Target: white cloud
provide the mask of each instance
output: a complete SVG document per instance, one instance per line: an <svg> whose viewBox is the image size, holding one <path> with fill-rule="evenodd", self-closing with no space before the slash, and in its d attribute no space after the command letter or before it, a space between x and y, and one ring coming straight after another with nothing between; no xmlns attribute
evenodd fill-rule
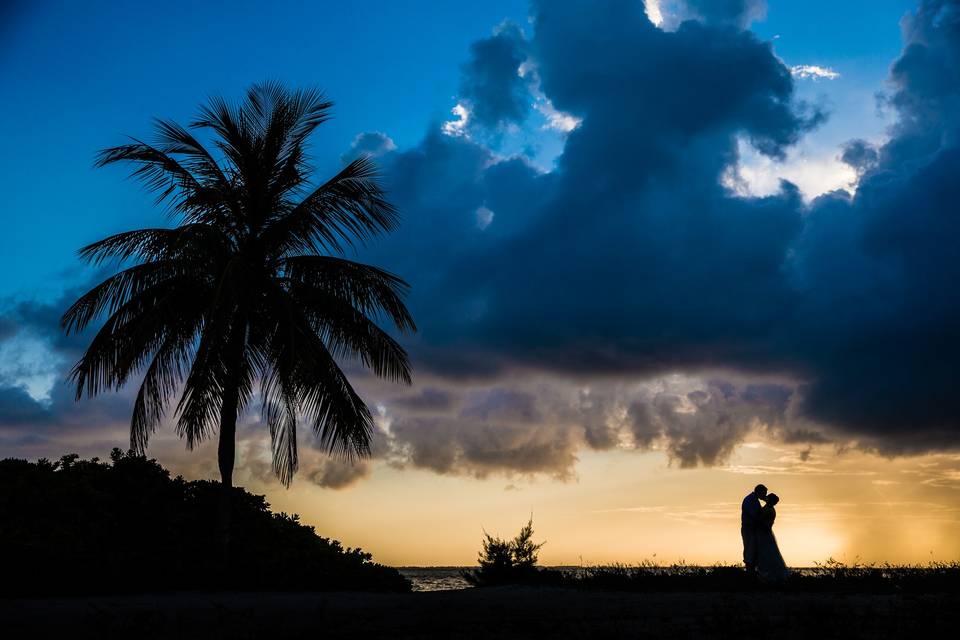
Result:
<svg viewBox="0 0 960 640"><path fill-rule="evenodd" d="M645 7L646 15L653 24L659 26L663 23L664 18L660 6L660 0L645 0Z"/></svg>
<svg viewBox="0 0 960 640"><path fill-rule="evenodd" d="M0 386L13 387L21 387L34 401L45 402L50 400L51 391L58 377L61 361L44 340L26 333L20 333L0 343Z"/></svg>
<svg viewBox="0 0 960 640"><path fill-rule="evenodd" d="M485 230L491 223L495 217L495 213L485 206L481 206L475 211L476 225L480 230Z"/></svg>
<svg viewBox="0 0 960 640"><path fill-rule="evenodd" d="M469 110L461 103L457 103L451 111L457 118L443 123L442 128L442 132L451 136L461 136L466 135L466 126L470 118Z"/></svg>
<svg viewBox="0 0 960 640"><path fill-rule="evenodd" d="M532 59L526 59L518 69L518 75L529 81L529 89L534 98L534 109L544 117L545 122L542 128L557 131L564 134L571 132L581 124L582 120L571 114L556 109L551 101L542 91L536 64Z"/></svg>
<svg viewBox="0 0 960 640"><path fill-rule="evenodd" d="M819 80L822 79L833 80L840 77L840 73L828 67L824 67L816 65L794 65L791 69L791 74L795 77L805 79Z"/></svg>
<svg viewBox="0 0 960 640"><path fill-rule="evenodd" d="M782 161L772 159L759 153L747 141L739 140L739 163L724 176L723 184L742 197L762 197L779 192L781 180L788 180L799 188L805 200L809 201L822 194L841 189L852 193L856 190L857 176L856 170L840 160L836 150L821 150L802 146L792 149Z"/></svg>
<svg viewBox="0 0 960 640"><path fill-rule="evenodd" d="M555 108L550 100L545 97L535 103L536 110L543 115L546 120L545 128L552 129L564 133L569 133L578 127L582 121L578 118L570 114L560 111Z"/></svg>

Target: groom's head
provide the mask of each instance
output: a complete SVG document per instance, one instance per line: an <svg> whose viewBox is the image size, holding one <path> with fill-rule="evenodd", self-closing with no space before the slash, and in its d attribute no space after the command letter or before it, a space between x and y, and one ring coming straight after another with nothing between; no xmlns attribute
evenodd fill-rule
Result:
<svg viewBox="0 0 960 640"><path fill-rule="evenodd" d="M763 484L759 484L755 487L754 492L757 497L761 499L765 498L768 492L767 488Z"/></svg>

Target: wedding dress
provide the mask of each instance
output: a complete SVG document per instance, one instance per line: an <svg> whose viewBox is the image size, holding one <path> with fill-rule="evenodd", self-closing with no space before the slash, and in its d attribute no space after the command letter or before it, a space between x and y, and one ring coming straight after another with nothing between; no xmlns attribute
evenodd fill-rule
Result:
<svg viewBox="0 0 960 640"><path fill-rule="evenodd" d="M773 524L776 518L776 512L774 506L766 506L761 510L760 519L760 525L756 532L756 561L759 577L765 582L783 582L787 577L789 572L778 546L776 538L772 530Z"/></svg>

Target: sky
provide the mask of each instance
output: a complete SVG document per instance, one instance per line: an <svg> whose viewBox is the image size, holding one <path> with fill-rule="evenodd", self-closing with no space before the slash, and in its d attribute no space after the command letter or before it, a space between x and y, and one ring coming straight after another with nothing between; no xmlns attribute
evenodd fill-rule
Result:
<svg viewBox="0 0 960 640"><path fill-rule="evenodd" d="M414 363L414 385L398 388L356 370L350 375L379 420L372 459L353 464L326 457L301 433L302 469L290 490L271 478L266 428L253 410L239 427L238 481L331 536L393 565L459 565L473 562L483 531L511 536L532 514L546 564L658 561L736 562L738 503L758 481L781 495L776 532L788 564L803 565L834 559L913 563L960 558L960 410L956 404L960 266L955 255L960 85L960 2L953 0L658 0L506 0L480 3L193 3L7 2L0 9L0 136L0 216L0 457L53 458L68 452L104 456L114 446L126 447L133 388L77 404L63 380L90 335L63 337L56 321L73 298L107 274L79 263L76 249L113 232L172 223L121 169L93 169L95 151L148 133L155 116L187 123L208 95L238 99L250 84L267 79L322 89L335 101L335 117L313 136L311 151L317 176L329 175L358 154L371 154L404 221L397 232L351 256L383 266L411 282L409 303L421 331L403 341ZM187 477L216 477L215 446L207 443L189 453L168 427L154 436L148 454Z"/></svg>

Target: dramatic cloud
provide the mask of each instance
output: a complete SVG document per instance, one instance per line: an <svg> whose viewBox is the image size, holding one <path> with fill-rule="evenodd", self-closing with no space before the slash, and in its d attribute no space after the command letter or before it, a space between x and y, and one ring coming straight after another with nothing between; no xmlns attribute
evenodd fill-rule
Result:
<svg viewBox="0 0 960 640"><path fill-rule="evenodd" d="M804 329L795 340L799 362L809 367L810 380L805 407L809 416L863 436L885 451L916 451L941 446L956 447L960 415L955 402L957 379L953 364L960 354L960 300L955 293L960 277L960 263L951 240L960 230L960 221L955 214L960 188L955 179L960 166L957 132L960 91L960 17L957 2L926 0L904 21L905 51L892 67L893 93L889 100L900 116L888 142L876 151L856 141L844 148L844 159L863 172L855 198L828 196L815 203L796 247L794 269L802 303L798 319Z"/></svg>
<svg viewBox="0 0 960 640"><path fill-rule="evenodd" d="M60 298L47 302L6 302L0 309L0 325L16 327L0 337L0 352L3 356L0 378L0 448L5 454L22 456L57 455L67 452L65 446L84 453L104 455L112 446L125 446L133 398L130 389L120 394L109 394L78 405L75 401L75 389L67 383L68 372L79 357L86 341L92 337L91 333L66 338L59 329L59 316L81 291L82 287L66 290Z"/></svg>
<svg viewBox="0 0 960 640"><path fill-rule="evenodd" d="M836 71L828 67L824 67L816 65L796 65L791 68L791 73L796 77L800 78L817 80L824 79L833 80L839 78L840 74Z"/></svg>
<svg viewBox="0 0 960 640"><path fill-rule="evenodd" d="M702 20L705 24L724 26L735 26L741 28L745 28L755 20L763 18L766 14L766 0L682 0L678 3L682 17Z"/></svg>
<svg viewBox="0 0 960 640"><path fill-rule="evenodd" d="M769 365L762 343L778 332L790 298L785 274L779 267L801 227L802 202L792 185L770 198L751 200L734 197L720 183L720 177L737 156L736 136L744 136L764 154L778 157L820 118L793 103L791 76L766 45L750 34L686 22L677 32L665 33L653 28L633 2L609 2L587 9L571 2L537 5L534 39L527 45L534 53L543 89L557 107L583 120L569 135L556 171L544 175L520 159L503 160L473 141L430 135L418 149L396 154L387 168L406 223L390 245L408 256L375 255L417 283L413 304L423 325L429 365L448 372L475 375L511 366L510 360L576 374L622 372L654 374L673 367L736 364ZM480 205L497 212L492 224L481 233L471 218ZM429 272L417 268L416 256L431 255ZM697 97L712 92L710 101Z"/></svg>
<svg viewBox="0 0 960 640"><path fill-rule="evenodd" d="M737 445L750 435L765 434L773 438L789 419L793 389L780 385L670 376L638 383L596 382L588 386L557 378L511 378L485 385L471 384L454 396L432 390L397 398L384 406L385 431L376 453L396 466L421 468L444 474L466 474L483 478L491 474L524 475L547 473L558 479L573 478L579 450L661 450L681 467L724 463Z"/></svg>
<svg viewBox="0 0 960 640"><path fill-rule="evenodd" d="M665 29L672 30L687 20L695 20L714 27L731 27L739 29L747 28L753 21L765 18L767 8L765 0L646 0L645 5L646 15L652 23Z"/></svg>
<svg viewBox="0 0 960 640"><path fill-rule="evenodd" d="M358 460L354 461L325 457L317 463L310 464L310 461L303 465L308 480L319 486L332 489L343 489L352 486L363 479L369 476L372 471L370 462L366 460Z"/></svg>
<svg viewBox="0 0 960 640"><path fill-rule="evenodd" d="M694 467L700 464L711 466L726 461L735 446L744 440L746 436L760 427L774 427L780 425L785 418L792 392L779 385L749 385L741 389L725 381L712 381L703 389L698 389L683 395L661 393L649 400L639 400L630 405L629 413L636 441L647 446L661 439L665 440L669 457L678 461L682 467Z"/></svg>
<svg viewBox="0 0 960 640"><path fill-rule="evenodd" d="M524 34L516 24L506 23L499 27L493 36L476 42L471 46L471 59L464 66L459 94L477 123L482 126L493 127L501 123L520 123L530 110L530 100L526 82L518 71L526 58Z"/></svg>
<svg viewBox="0 0 960 640"><path fill-rule="evenodd" d="M495 379L522 368L568 377L650 378L678 371L735 370L760 380L775 375L791 381L796 409L782 437L849 438L891 453L955 446L960 415L951 399L957 383L951 364L958 353L957 263L953 249L956 151L957 36L955 3L927 1L905 22L906 49L892 69L890 104L900 115L889 142L879 148L854 140L825 165L845 173L842 184L859 179L855 196L840 191L806 203L790 182L762 198L731 191L727 177L740 165L743 143L759 156L782 162L793 145L825 118L818 109L795 99L793 73L753 34L731 28L757 7L685 22L670 32L654 28L637 2L610 0L602 3L534 2L532 37L510 36L518 52L537 73L538 88L556 109L577 118L553 170L544 174L520 157L502 156L475 141L429 134L419 147L391 155L386 164L406 224L390 246L372 254L415 283L413 306L424 328L414 348L421 370L467 379ZM685 455L679 444L671 452L682 463L709 463L729 450L702 444L703 454ZM584 441L611 442L611 433L598 428L583 432ZM497 214L485 230L478 229L475 212L482 207ZM725 428L703 421L703 432ZM429 264L412 258L431 255Z"/></svg>
<svg viewBox="0 0 960 640"><path fill-rule="evenodd" d="M879 158L879 154L875 147L863 140L859 139L855 139L848 142L843 146L842 151L841 160L856 170L860 174L875 168Z"/></svg>

